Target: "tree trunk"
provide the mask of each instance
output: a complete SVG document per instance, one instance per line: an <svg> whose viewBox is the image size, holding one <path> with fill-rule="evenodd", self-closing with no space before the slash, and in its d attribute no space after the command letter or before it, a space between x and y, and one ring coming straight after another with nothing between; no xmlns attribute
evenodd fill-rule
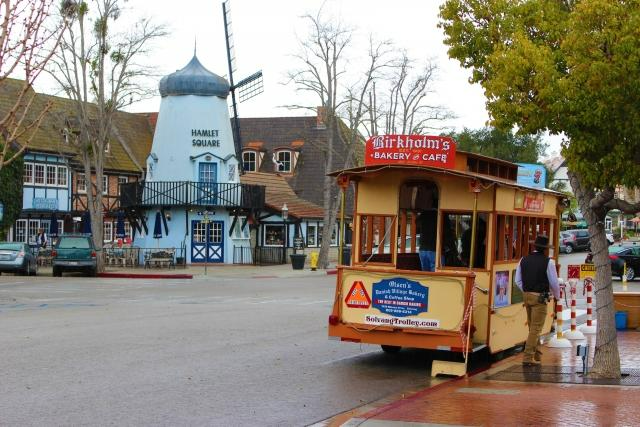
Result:
<svg viewBox="0 0 640 427"><path fill-rule="evenodd" d="M617 342L617 332L615 326L615 310L613 302L613 293L611 277L611 265L608 256L608 244L605 233L604 222L607 212L605 208L593 208L590 203L595 197L594 190L584 189L578 176L570 172L569 174L570 182L579 205L584 217L587 222L590 235L590 242L593 255L593 261L596 267L596 275L594 283L595 288L594 295L596 302L597 332L595 353L590 375L594 377L607 378L621 378L620 360Z"/></svg>

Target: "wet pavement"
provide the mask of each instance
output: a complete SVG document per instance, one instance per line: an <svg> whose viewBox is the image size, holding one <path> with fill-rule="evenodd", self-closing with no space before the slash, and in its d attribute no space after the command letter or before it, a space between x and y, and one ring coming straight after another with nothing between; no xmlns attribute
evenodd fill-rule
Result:
<svg viewBox="0 0 640 427"><path fill-rule="evenodd" d="M571 348L563 349L545 347L541 368L522 368L522 354L511 357L493 365L489 370L472 376L453 380L425 389L414 394L345 414L321 424L327 426L357 426L456 425L461 426L559 425L568 426L613 425L630 426L640 424L640 411L637 404L640 399L640 384L637 380L640 366L640 331L619 331L618 338L622 371L631 374L620 380L618 385L594 385L592 380L586 380L576 373L582 372L582 359L576 356L576 345L589 343L592 353L595 336L589 336L587 340L574 342Z"/></svg>

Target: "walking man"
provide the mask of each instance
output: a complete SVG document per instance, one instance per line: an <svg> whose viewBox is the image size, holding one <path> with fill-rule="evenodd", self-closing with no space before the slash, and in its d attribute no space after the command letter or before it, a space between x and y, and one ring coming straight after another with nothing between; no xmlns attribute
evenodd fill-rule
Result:
<svg viewBox="0 0 640 427"><path fill-rule="evenodd" d="M539 366L542 353L538 350L539 338L547 316L547 303L550 291L556 299L560 298L558 279L554 262L546 256L545 251L549 247L549 238L545 235L538 235L533 243L534 251L521 259L516 269L515 280L517 286L523 291L528 323L529 332L524 351L523 366Z"/></svg>

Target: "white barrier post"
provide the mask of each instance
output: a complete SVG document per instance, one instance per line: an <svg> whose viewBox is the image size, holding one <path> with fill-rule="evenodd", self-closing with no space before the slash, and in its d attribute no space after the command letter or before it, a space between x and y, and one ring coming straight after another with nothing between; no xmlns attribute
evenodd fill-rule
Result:
<svg viewBox="0 0 640 427"><path fill-rule="evenodd" d="M556 302L555 310L556 316L556 334L551 338L547 344L548 347L557 348L568 348L572 347L572 346L569 340L563 336L562 327L563 322L562 315L562 302L564 290L562 286L560 289L560 298Z"/></svg>
<svg viewBox="0 0 640 427"><path fill-rule="evenodd" d="M579 329L585 334L596 334L596 328L592 319L592 315L593 285L591 278L586 278L584 284L586 288L587 296L587 322L586 326L583 326Z"/></svg>
<svg viewBox="0 0 640 427"><path fill-rule="evenodd" d="M581 340L586 339L582 332L577 330L576 317L576 303L577 283L577 279L569 279L570 290L571 300L571 322L570 331L566 332L564 335L567 339L572 340Z"/></svg>

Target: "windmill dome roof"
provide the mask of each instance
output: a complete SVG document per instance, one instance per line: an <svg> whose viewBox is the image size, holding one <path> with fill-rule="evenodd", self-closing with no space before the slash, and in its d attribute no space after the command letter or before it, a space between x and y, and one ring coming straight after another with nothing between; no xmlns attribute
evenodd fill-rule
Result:
<svg viewBox="0 0 640 427"><path fill-rule="evenodd" d="M159 84L159 90L162 97L168 96L185 95L216 96L223 98L227 97L230 90L230 86L226 79L215 74L208 70L202 65L194 54L190 62L183 68L162 78Z"/></svg>

